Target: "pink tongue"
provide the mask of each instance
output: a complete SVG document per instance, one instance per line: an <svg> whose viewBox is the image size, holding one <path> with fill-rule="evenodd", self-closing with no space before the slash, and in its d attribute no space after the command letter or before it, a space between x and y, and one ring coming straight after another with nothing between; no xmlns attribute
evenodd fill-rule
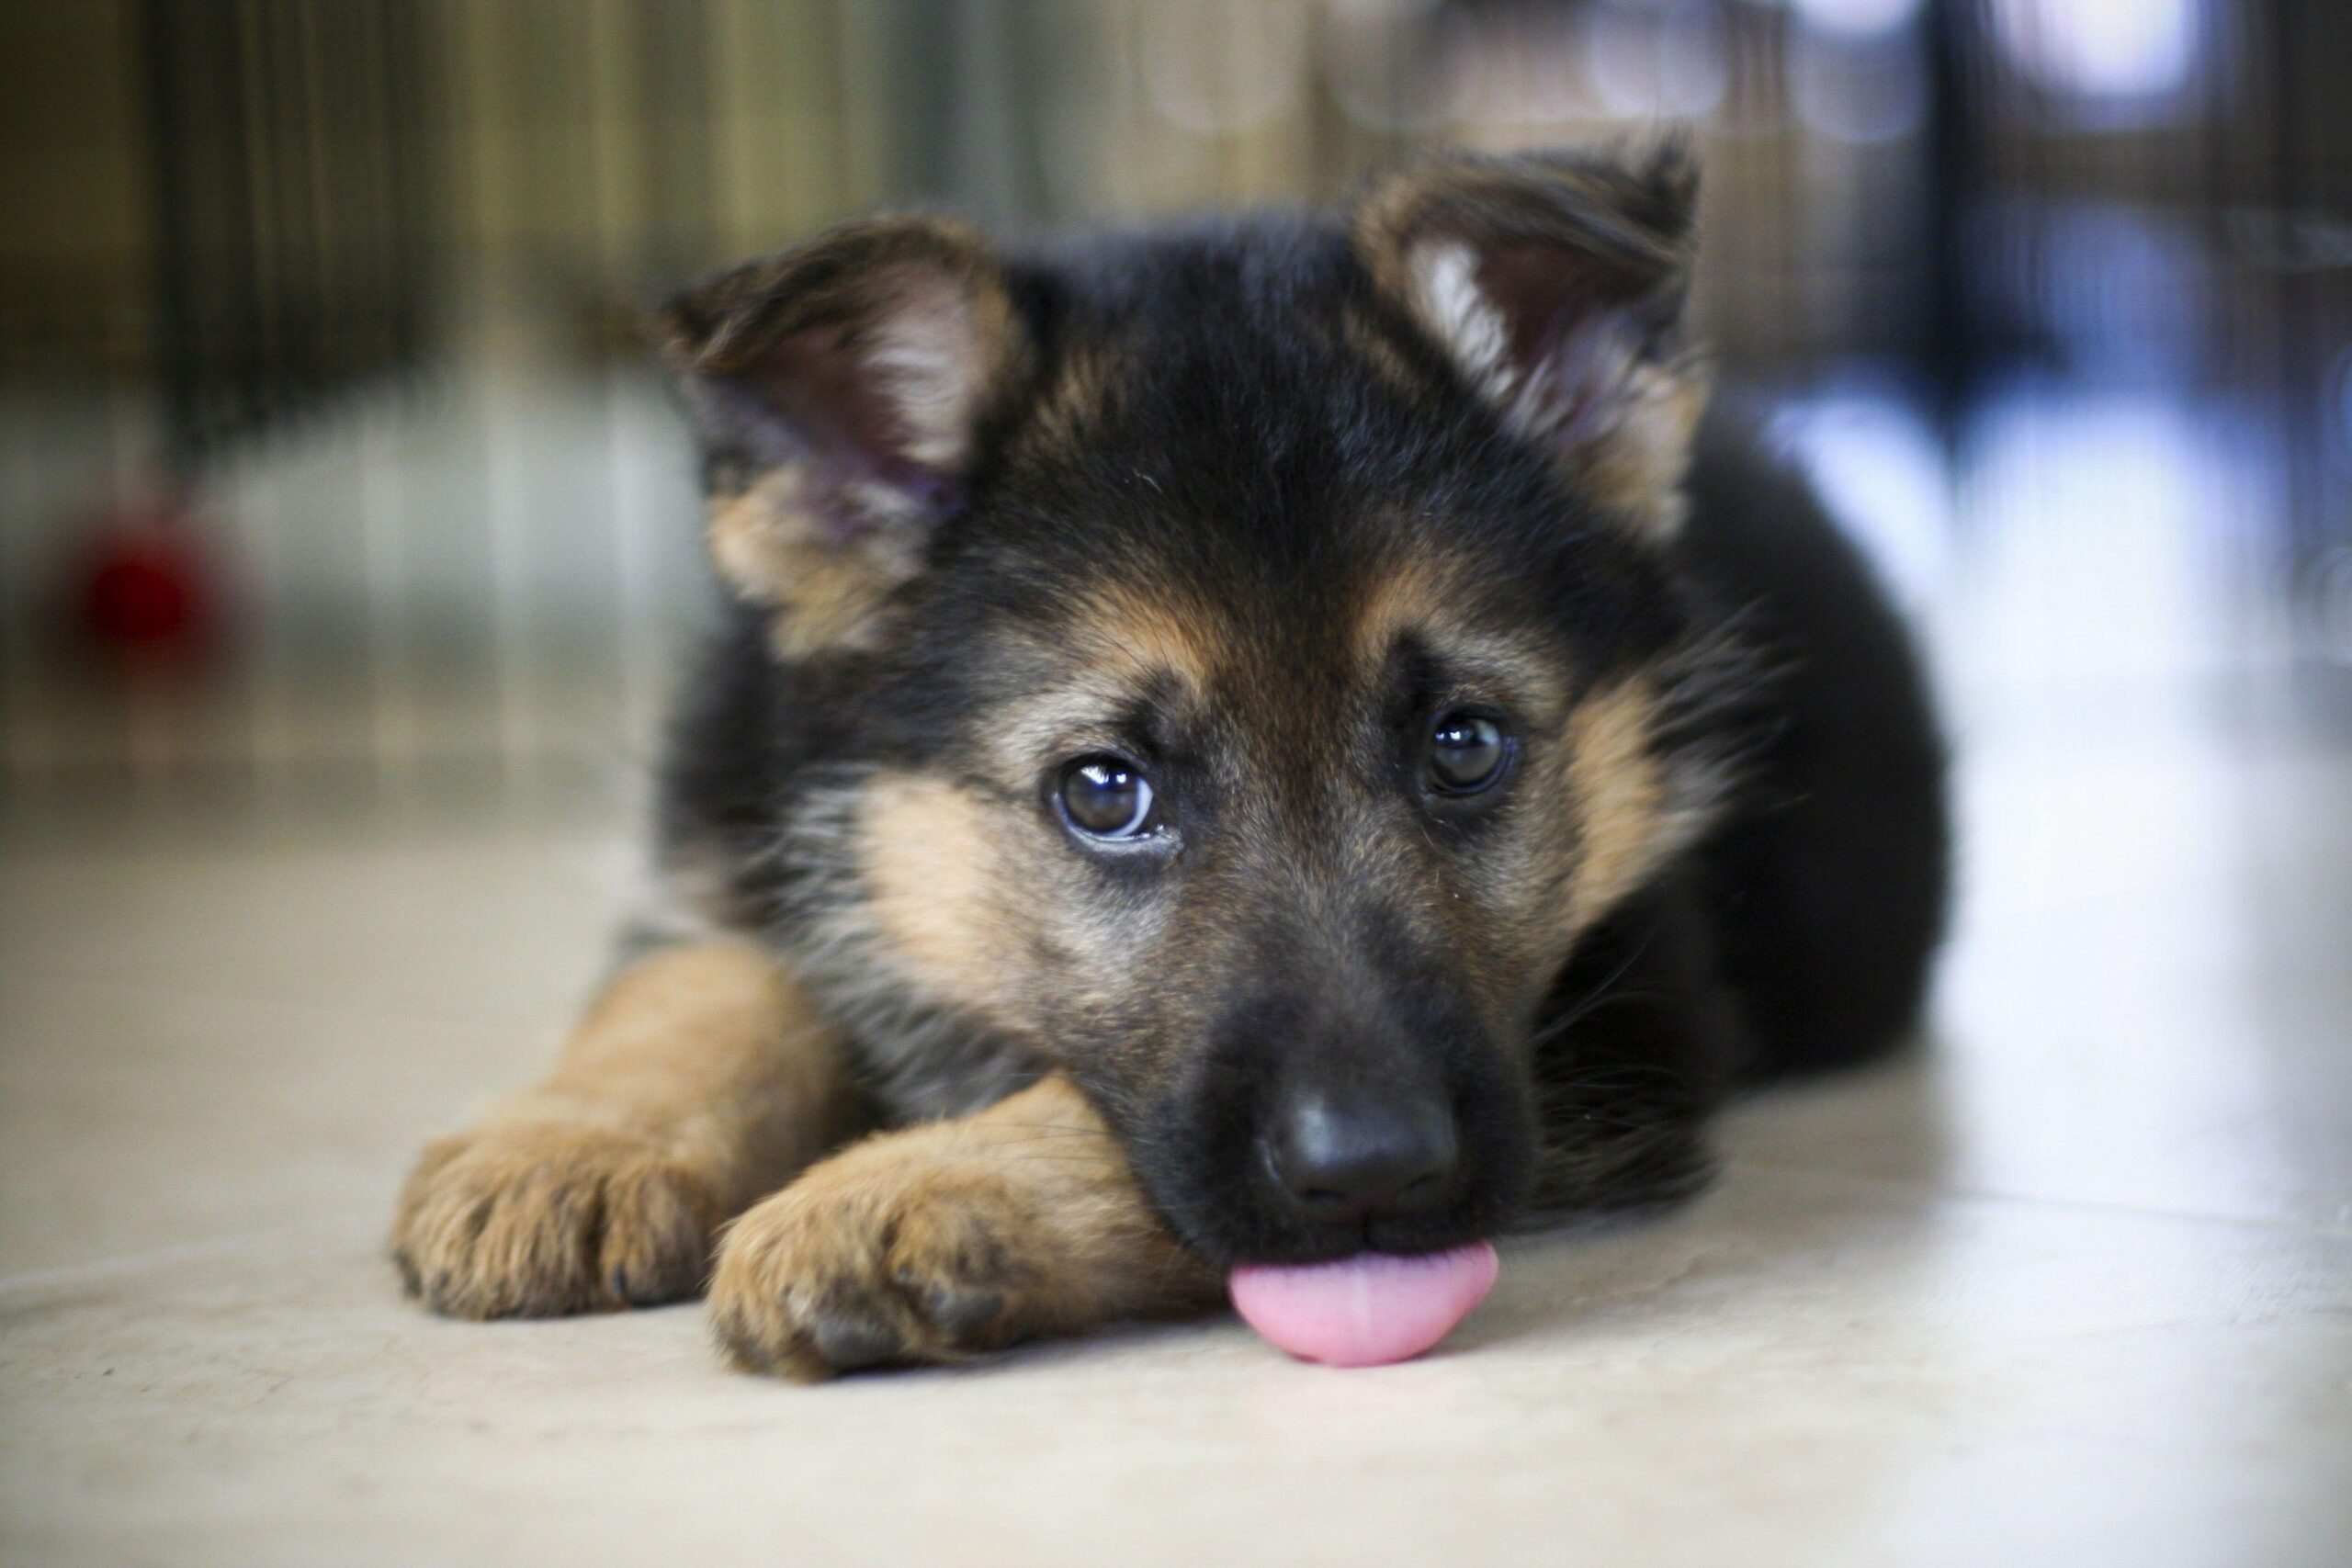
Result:
<svg viewBox="0 0 2352 1568"><path fill-rule="evenodd" d="M1408 1359L1435 1346L1477 1306L1496 1282L1500 1264L1492 1246L1481 1240L1441 1253L1408 1256L1367 1252L1331 1262L1302 1266L1249 1265L1233 1269L1227 1285L1235 1308L1254 1329L1295 1357L1340 1367L1381 1365Z"/></svg>

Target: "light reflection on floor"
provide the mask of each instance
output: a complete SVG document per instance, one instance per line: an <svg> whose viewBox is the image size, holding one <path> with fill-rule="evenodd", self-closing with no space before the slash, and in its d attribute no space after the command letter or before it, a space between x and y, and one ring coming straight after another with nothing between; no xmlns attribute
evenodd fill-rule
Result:
<svg viewBox="0 0 2352 1568"><path fill-rule="evenodd" d="M2248 411L2139 388L2101 392L2025 379L1963 422L1953 483L1923 400L1883 384L1842 387L1794 405L1781 422L1854 531L1929 629L1957 752L1964 857L1958 933L1939 998L1936 1065L1952 1121L1972 1130L1947 1151L1945 1179L1968 1190L2043 1193L2100 1202L2352 1227L2352 1076L2342 1048L2352 1023L2352 732L2339 696L2352 678L2294 602L2277 438Z"/></svg>

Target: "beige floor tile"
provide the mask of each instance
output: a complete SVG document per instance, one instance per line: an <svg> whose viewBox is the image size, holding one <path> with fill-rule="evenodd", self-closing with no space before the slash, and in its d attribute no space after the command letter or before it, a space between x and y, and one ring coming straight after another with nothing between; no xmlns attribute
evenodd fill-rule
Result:
<svg viewBox="0 0 2352 1568"><path fill-rule="evenodd" d="M1228 1320L1046 1348L985 1367L793 1389L720 1371L694 1308L551 1325L461 1325L401 1306L361 1226L324 1224L197 1258L27 1282L0 1291L0 1545L10 1561L911 1562L1531 1562L1983 1564L1986 1562L2317 1563L2352 1530L2346 1376L2352 1360L2352 1242L2255 1227L1934 1195L1894 1184L1748 1169L1679 1220L1513 1247L1493 1302L1445 1351L1419 1364L1350 1375L1291 1364Z"/></svg>
<svg viewBox="0 0 2352 1568"><path fill-rule="evenodd" d="M0 1254L6 1278L196 1247L322 1219L385 1213L391 1180L426 1132L452 1124L501 1081L526 1073L534 1032L224 996L37 982L9 985L0 1002Z"/></svg>
<svg viewBox="0 0 2352 1568"><path fill-rule="evenodd" d="M102 843L33 850L13 842L0 857L0 945L14 970L38 979L142 987L171 996L226 997L544 1029L571 1007L601 962L615 914L628 889L632 850L617 828L591 841L498 831L477 824L448 831L381 829L345 836L209 834L194 828L122 848Z"/></svg>

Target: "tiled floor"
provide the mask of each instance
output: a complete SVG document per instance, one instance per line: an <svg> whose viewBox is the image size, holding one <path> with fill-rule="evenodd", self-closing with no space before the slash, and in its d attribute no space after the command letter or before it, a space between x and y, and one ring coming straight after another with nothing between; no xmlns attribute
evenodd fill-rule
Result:
<svg viewBox="0 0 2352 1568"><path fill-rule="evenodd" d="M975 1369L788 1388L721 1371L695 1308L557 1324L475 1326L435 1321L401 1302L379 1247L391 1189L418 1141L542 1059L596 961L625 838L616 824L412 820L330 835L265 823L15 833L0 850L0 1561L135 1562L1451 1562L2250 1565L2352 1562L2352 758L2317 686L2237 637L2213 660L2203 573L2151 528L2098 552L2062 529L1927 567L1966 756L1966 897L1928 1050L1904 1064L1750 1105L1730 1122L1726 1178L1686 1214L1653 1225L1515 1246L1491 1303L1436 1356L1398 1368L1343 1374L1292 1364L1229 1320L1049 1347ZM2110 661L2083 659L2084 629L2036 603L2085 564L2154 622L2100 604Z"/></svg>

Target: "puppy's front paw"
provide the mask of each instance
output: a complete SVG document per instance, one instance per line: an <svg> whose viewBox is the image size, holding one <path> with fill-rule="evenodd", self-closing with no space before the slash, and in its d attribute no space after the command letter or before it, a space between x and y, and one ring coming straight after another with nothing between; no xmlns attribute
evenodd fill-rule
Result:
<svg viewBox="0 0 2352 1568"><path fill-rule="evenodd" d="M709 1296L720 1344L741 1368L811 1380L867 1367L950 1360L1041 1333L1080 1325L1087 1315L1069 1280L1057 1280L1055 1237L1032 1192L976 1162L934 1162L887 1137L831 1160L746 1213L723 1236Z"/></svg>
<svg viewBox="0 0 2352 1568"><path fill-rule="evenodd" d="M393 1255L409 1290L437 1312L469 1318L550 1315L649 1304L693 1296L707 1276L711 1235L719 1218L716 1196L707 1181L652 1142L602 1129L528 1125L487 1128L442 1140L427 1147L401 1191L392 1237Z"/></svg>

